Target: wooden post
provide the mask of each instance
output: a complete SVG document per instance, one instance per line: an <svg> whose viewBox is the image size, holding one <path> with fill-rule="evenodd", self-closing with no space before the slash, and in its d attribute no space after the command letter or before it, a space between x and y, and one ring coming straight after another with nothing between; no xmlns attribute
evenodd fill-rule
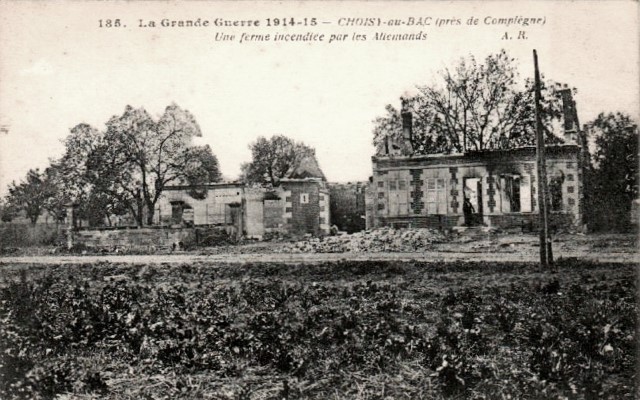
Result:
<svg viewBox="0 0 640 400"><path fill-rule="evenodd" d="M538 204L540 228L540 262L542 267L547 267L553 264L553 260L551 242L549 235L548 222L548 203L546 165L544 139L540 105L541 98L540 83L540 78L537 54L536 50L533 50L535 78L535 87L534 85L535 101L536 131L536 145L538 185Z"/></svg>
<svg viewBox="0 0 640 400"><path fill-rule="evenodd" d="M74 221L75 217L74 212L74 205L70 203L66 205L67 218L66 231L67 246L67 250L71 250L74 245L74 232L75 226Z"/></svg>

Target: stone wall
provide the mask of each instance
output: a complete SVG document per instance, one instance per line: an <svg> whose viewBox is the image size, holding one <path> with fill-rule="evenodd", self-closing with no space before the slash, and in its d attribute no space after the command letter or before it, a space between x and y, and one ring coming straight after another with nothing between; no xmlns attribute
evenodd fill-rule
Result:
<svg viewBox="0 0 640 400"><path fill-rule="evenodd" d="M223 225L231 223L231 212L230 205L242 203L245 189L241 184L212 184L201 187L177 186L166 188L156 204L154 218L154 224L161 225L173 225L180 224L183 219L183 210L179 212L175 221L173 204L179 204L178 208L189 209L192 216L191 222L195 225ZM199 197L193 198L190 192L201 195Z"/></svg>
<svg viewBox="0 0 640 400"><path fill-rule="evenodd" d="M232 227L224 228L219 228L207 227L205 228L156 228L122 229L84 230L74 232L74 244L87 247L93 249L103 249L111 251L118 249L121 250L154 251L164 249L172 249L174 243L182 242L183 246L190 246L195 245L211 237L227 237L231 232L227 231Z"/></svg>
<svg viewBox="0 0 640 400"><path fill-rule="evenodd" d="M487 217L489 221L489 226L505 229L521 230L524 232L537 231L539 226L539 215L537 214L520 214L492 215ZM549 228L552 232L566 230L571 230L576 229L574 222L574 217L572 214L562 213L549 213Z"/></svg>
<svg viewBox="0 0 640 400"><path fill-rule="evenodd" d="M265 232L265 224L264 217L265 219L264 204L264 194L263 190L246 188L244 195L244 223L243 232L246 237L253 238L262 239Z"/></svg>
<svg viewBox="0 0 640 400"><path fill-rule="evenodd" d="M365 228L368 230L375 228L376 226L375 210L376 204L375 193L376 193L374 185L370 181L365 188Z"/></svg>

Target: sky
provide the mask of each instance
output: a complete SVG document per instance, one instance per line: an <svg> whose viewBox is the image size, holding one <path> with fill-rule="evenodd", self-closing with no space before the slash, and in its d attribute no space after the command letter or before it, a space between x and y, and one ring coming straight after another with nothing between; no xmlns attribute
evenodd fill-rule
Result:
<svg viewBox="0 0 640 400"><path fill-rule="evenodd" d="M622 111L640 119L638 3L634 1L481 2L477 1L376 2L372 1L314 2L248 2L204 1L188 2L55 2L8 1L0 2L0 148L0 195L5 194L9 182L22 179L30 168L46 168L50 159L60 157L64 149L61 142L75 125L85 122L101 130L110 116L122 114L126 106L143 107L156 117L173 102L193 113L203 132L196 144L209 144L218 158L224 177L237 178L241 163L251 160L248 145L258 137L282 134L315 147L320 165L330 182L365 181L371 174L373 119L384 114L385 104L399 105L400 96L437 80L437 72L472 54L479 60L504 48L518 60L521 79L533 76L532 50L537 49L541 72L548 78L577 88L576 100L581 124L592 120L601 112ZM324 42L237 42L241 34L309 33L325 34ZM429 26L340 26L341 18L379 18L384 22L397 19L406 22L411 17L429 19ZM517 17L544 18L543 26L485 25L484 19ZM139 27L163 20L208 19L210 27ZM427 33L426 41L373 41L374 33ZM284 17L319 21L316 26L268 27L266 21ZM216 18L227 20L260 20L260 27L211 27ZM120 27L99 27L108 20L120 19ZM235 35L235 41L217 41L216 34ZM327 42L330 35L347 34L347 40ZM352 41L353 34L366 35L366 41ZM478 25L466 25L470 17L478 17ZM528 39L515 39L522 29ZM446 25L434 26L436 20L449 21ZM505 32L514 38L504 41Z"/></svg>

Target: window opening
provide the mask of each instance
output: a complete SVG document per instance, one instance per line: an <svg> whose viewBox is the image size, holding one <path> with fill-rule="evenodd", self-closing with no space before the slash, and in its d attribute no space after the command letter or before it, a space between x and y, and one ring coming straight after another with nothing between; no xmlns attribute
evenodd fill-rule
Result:
<svg viewBox="0 0 640 400"><path fill-rule="evenodd" d="M549 189L551 208L552 211L562 211L562 184L564 180L564 175L559 175L551 178L549 184Z"/></svg>

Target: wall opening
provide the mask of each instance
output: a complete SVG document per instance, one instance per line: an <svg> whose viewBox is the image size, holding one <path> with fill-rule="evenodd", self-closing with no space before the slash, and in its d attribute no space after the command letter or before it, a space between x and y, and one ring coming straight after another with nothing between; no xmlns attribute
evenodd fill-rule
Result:
<svg viewBox="0 0 640 400"><path fill-rule="evenodd" d="M522 212L521 201L521 176L512 175L501 176L501 183L503 196L501 212Z"/></svg>
<svg viewBox="0 0 640 400"><path fill-rule="evenodd" d="M473 208L473 213L482 215L483 211L483 205L482 182L481 178L464 178L464 198L468 199L471 204Z"/></svg>
<svg viewBox="0 0 640 400"><path fill-rule="evenodd" d="M564 175L557 175L550 178L549 184L549 196L551 208L552 211L562 211L563 207L562 206L563 199L562 192L562 186L564 179Z"/></svg>

